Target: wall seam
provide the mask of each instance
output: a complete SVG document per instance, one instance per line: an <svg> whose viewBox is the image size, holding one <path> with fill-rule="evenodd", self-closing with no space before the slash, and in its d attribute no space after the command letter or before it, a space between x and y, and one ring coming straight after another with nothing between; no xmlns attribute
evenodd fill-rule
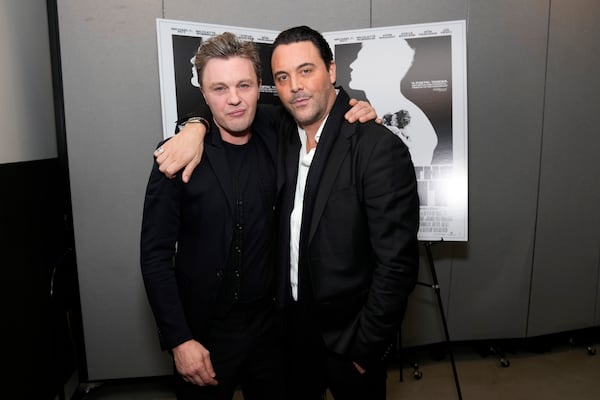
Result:
<svg viewBox="0 0 600 400"><path fill-rule="evenodd" d="M533 283L535 272L535 252L537 237L537 231L539 218L540 202L540 197L542 169L543 147L545 124L545 117L548 77L548 68L550 36L550 31L552 11L552 0L548 0L548 9L546 41L546 51L545 60L544 81L541 116L541 123L540 142L538 164L537 191L533 233L531 260L531 267L529 283L529 296L526 316L525 337L529 337L529 329L532 301Z"/></svg>

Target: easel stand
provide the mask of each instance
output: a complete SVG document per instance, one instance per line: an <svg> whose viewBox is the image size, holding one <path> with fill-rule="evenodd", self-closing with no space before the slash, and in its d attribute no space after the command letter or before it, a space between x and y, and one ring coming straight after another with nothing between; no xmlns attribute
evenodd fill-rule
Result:
<svg viewBox="0 0 600 400"><path fill-rule="evenodd" d="M419 282L417 284L429 287L433 289L436 295L439 309L442 320L445 335L445 339L452 367L457 394L459 400L462 400L462 395L459 381L455 361L454 354L451 346L448 328L440 292L440 288L438 279L433 259L431 248L434 244L442 242L443 240L436 242L428 241L424 243L429 266L432 279L432 283L430 284Z"/></svg>

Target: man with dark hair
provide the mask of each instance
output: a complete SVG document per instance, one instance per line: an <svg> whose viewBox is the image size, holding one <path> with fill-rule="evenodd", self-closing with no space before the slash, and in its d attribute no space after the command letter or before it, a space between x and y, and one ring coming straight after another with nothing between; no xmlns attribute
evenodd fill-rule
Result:
<svg viewBox="0 0 600 400"><path fill-rule="evenodd" d="M386 395L387 358L401 324L408 296L415 286L418 268L417 234L419 221L419 204L414 169L408 149L401 139L382 126L373 122L353 123L344 120L349 98L343 89L335 88L336 68L329 46L321 34L305 25L281 32L275 41L272 57L272 70L280 99L293 118L284 116L280 126L281 134L277 168L279 229L278 274L275 297L284 311L287 322L286 339L286 399L309 400L322 399L328 388L336 400L365 399L385 400Z"/></svg>
<svg viewBox="0 0 600 400"><path fill-rule="evenodd" d="M282 142L282 167L285 171L285 181L280 208L280 238L287 234L289 246L281 254L282 281L278 284L279 298L284 299L290 323L286 332L288 358L288 399L319 399L327 387L336 399L385 399L387 369L385 359L392 347L403 317L407 299L416 282L418 263L417 235L419 218L419 206L414 168L407 148L401 140L384 127L375 123L349 124L343 119L348 97L344 90L335 88L336 67L328 44L321 34L304 25L281 32L275 41L272 57L272 69L278 93L283 104L293 116L297 125Z"/></svg>

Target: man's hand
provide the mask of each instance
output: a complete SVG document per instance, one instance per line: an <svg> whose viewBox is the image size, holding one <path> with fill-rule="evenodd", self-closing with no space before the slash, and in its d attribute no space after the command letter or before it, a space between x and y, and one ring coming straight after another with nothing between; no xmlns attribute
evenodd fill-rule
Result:
<svg viewBox="0 0 600 400"><path fill-rule="evenodd" d="M350 99L349 104L352 108L345 114L345 119L350 123L356 122L357 120L362 123L367 122L371 120L375 120L375 122L381 124L382 122L381 118L378 118L376 110L371 106L371 104L365 101L361 101L354 99Z"/></svg>
<svg viewBox="0 0 600 400"><path fill-rule="evenodd" d="M180 132L172 137L161 146L154 152L160 171L170 178L174 178L181 169L185 167L182 174L182 180L187 183L195 167L200 163L203 151L204 138L206 133L206 129L204 125L200 123L187 123Z"/></svg>
<svg viewBox="0 0 600 400"><path fill-rule="evenodd" d="M201 386L213 386L218 384L218 381L214 379L216 375L213 368L210 358L210 352L201 344L194 340L189 340L173 348L173 352L176 368L179 373L185 381L194 384Z"/></svg>
<svg viewBox="0 0 600 400"><path fill-rule="evenodd" d="M360 365L355 362L353 362L354 367L356 368L358 372L362 375L366 372L366 370L360 366Z"/></svg>

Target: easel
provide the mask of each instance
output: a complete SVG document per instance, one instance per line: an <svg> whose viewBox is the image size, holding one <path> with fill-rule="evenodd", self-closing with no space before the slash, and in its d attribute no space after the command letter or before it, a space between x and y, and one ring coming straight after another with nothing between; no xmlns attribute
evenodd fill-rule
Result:
<svg viewBox="0 0 600 400"><path fill-rule="evenodd" d="M434 244L442 242L443 238L436 242L429 241L424 242L427 259L432 279L432 283L416 282L420 285L429 287L433 289L436 295L445 335L445 341L451 362L458 399L462 400L462 395L459 381L455 361L454 354L451 347L449 333L441 296L439 283L433 259L431 248Z"/></svg>

